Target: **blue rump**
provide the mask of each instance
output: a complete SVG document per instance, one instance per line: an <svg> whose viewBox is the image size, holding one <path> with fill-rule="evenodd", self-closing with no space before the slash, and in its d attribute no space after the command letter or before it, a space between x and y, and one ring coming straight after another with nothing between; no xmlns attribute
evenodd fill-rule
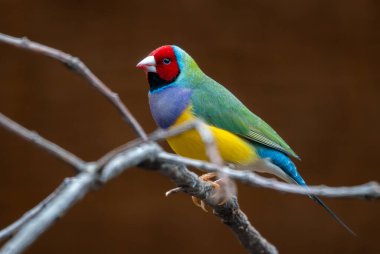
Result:
<svg viewBox="0 0 380 254"><path fill-rule="evenodd" d="M260 144L254 144L254 145L259 156L264 159L265 158L269 158L273 164L274 164L279 167L289 176L294 180L300 185L305 186L306 184L300 174L299 174L295 165L292 161L287 155L282 152L276 150L262 145Z"/></svg>

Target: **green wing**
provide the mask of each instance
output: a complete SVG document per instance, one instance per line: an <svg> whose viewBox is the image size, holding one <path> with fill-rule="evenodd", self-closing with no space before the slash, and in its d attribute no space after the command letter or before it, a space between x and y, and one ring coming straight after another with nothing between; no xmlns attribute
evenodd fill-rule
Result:
<svg viewBox="0 0 380 254"><path fill-rule="evenodd" d="M209 124L229 131L244 138L267 146L283 152L289 155L299 159L298 155L287 144L266 122L254 114L231 93L225 88L207 76L205 74L202 78L190 84L183 85L191 88L193 92L192 97L192 102L194 114Z"/></svg>

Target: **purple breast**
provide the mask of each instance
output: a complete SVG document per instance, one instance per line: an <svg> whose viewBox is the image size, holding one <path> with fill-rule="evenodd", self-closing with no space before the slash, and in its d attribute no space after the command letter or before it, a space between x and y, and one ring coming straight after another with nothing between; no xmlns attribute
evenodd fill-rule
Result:
<svg viewBox="0 0 380 254"><path fill-rule="evenodd" d="M189 106L191 97L191 90L186 88L170 86L163 89L157 90L153 92L149 93L149 101L152 114L154 119L158 126L165 129L169 127L174 124L177 119L188 106Z"/></svg>

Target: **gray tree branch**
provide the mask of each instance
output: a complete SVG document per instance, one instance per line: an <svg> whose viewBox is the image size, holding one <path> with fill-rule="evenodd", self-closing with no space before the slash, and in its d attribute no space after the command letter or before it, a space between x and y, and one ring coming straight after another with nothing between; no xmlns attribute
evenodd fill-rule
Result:
<svg viewBox="0 0 380 254"><path fill-rule="evenodd" d="M61 185L60 185L46 198L37 205L28 211L20 218L2 230L0 232L0 241L9 238L16 232L26 223L38 214L49 203L58 193L62 191L71 180L71 178L66 178Z"/></svg>
<svg viewBox="0 0 380 254"><path fill-rule="evenodd" d="M83 197L89 190L95 178L95 174L85 173L81 173L72 179L68 185L60 192L37 214L23 225L21 227L14 237L7 242L0 251L1 254L14 254L21 253L35 241L39 238L42 233L44 232L58 219L73 205Z"/></svg>

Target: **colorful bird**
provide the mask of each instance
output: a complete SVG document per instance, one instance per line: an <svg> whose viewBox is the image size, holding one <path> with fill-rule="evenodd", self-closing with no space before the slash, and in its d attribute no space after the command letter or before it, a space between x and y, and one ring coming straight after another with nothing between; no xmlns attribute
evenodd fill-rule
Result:
<svg viewBox="0 0 380 254"><path fill-rule="evenodd" d="M146 73L150 88L149 93L150 108L155 121L160 128L167 129L193 119L200 119L205 122L213 134L221 156L226 162L242 166L247 166L256 162L260 159L270 159L262 172L273 174L287 182L307 187L306 183L298 172L290 157L299 158L286 142L264 121L249 110L245 105L223 86L205 74L189 54L177 46L167 45L158 48L137 64L137 68L143 69ZM172 149L179 155L201 160L208 160L203 141L196 130L191 130L167 140ZM328 207L316 196L309 196L319 204L340 224L350 232L354 232Z"/></svg>

